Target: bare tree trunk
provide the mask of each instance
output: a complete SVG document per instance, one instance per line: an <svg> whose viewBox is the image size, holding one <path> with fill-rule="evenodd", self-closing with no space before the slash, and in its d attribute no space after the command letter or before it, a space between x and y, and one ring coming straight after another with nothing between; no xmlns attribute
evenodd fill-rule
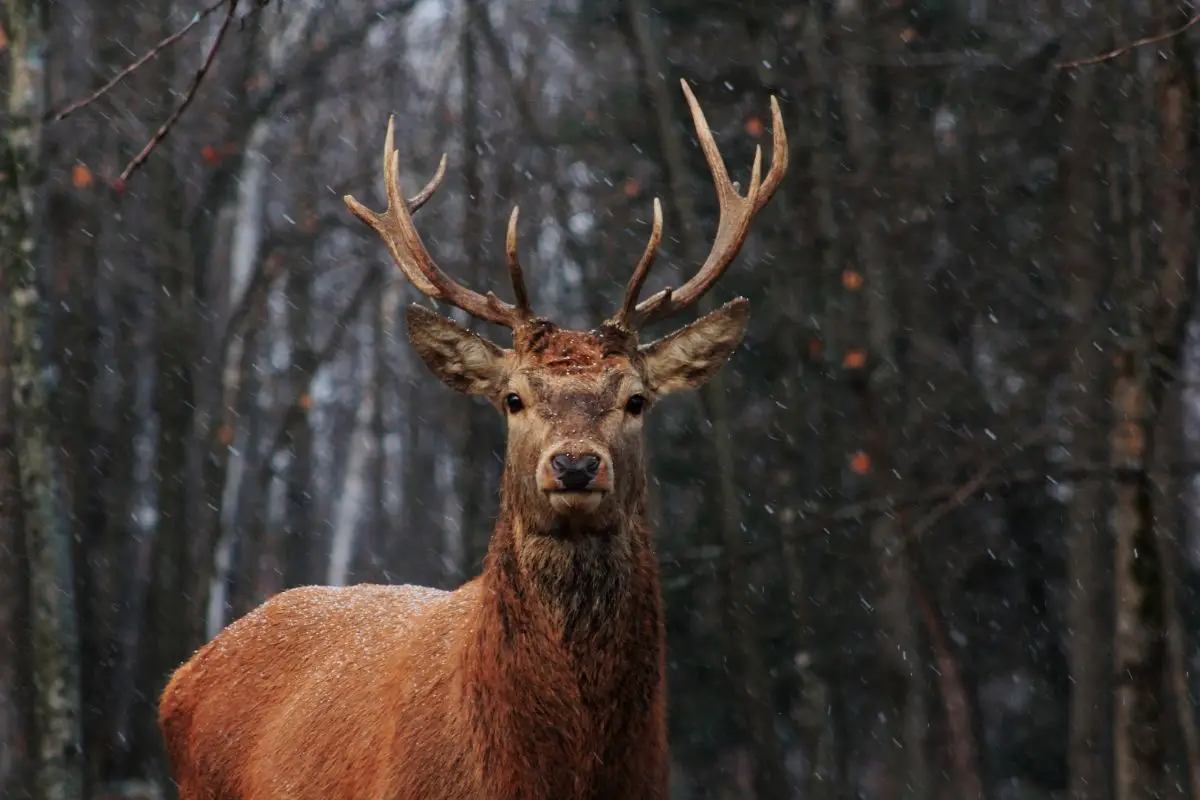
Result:
<svg viewBox="0 0 1200 800"><path fill-rule="evenodd" d="M47 313L38 262L35 176L40 152L40 122L46 106L45 70L47 17L42 0L19 0L8 5L5 24L11 54L7 134L3 141L4 168L0 172L0 240L8 244L0 250L0 273L6 276L8 292L5 298L11 325L13 408L17 434L15 445L24 513L23 520L30 567L32 654L37 744L34 769L37 794L45 800L74 800L82 797L84 766L82 746L79 648L70 529L58 451L52 436L48 394L52 363L42 344Z"/></svg>
<svg viewBox="0 0 1200 800"><path fill-rule="evenodd" d="M1114 767L1116 800L1148 800L1161 797L1163 785L1164 739L1161 733L1164 654L1161 573L1153 527L1150 479L1146 468L1148 410L1145 389L1144 359L1127 352L1115 386L1113 400L1115 417L1111 440L1113 466L1127 476L1116 481L1112 524L1116 541L1114 654L1117 673L1114 719Z"/></svg>
<svg viewBox="0 0 1200 800"><path fill-rule="evenodd" d="M983 800L985 796L971 715L970 703L959 666L943 621L936 608L931 593L920 581L914 581L913 593L929 636L931 648L937 665L938 681L947 725L953 770L953 784L956 797L962 800Z"/></svg>
<svg viewBox="0 0 1200 800"><path fill-rule="evenodd" d="M373 368L363 369L361 395L353 426L351 447L347 457L334 514L329 561L326 576L326 584L334 586L347 585L363 519L373 520L374 515L367 516L362 512L370 507L370 466L379 460L373 450L382 444L374 435L373 421L376 417L377 394L379 383L373 371L381 367L371 347L360 356L362 360L375 363Z"/></svg>
<svg viewBox="0 0 1200 800"><path fill-rule="evenodd" d="M846 64L840 71L839 91L847 135L847 147L858 185L867 188L856 195L855 262L862 273L864 288L856 291L842 320L866 336L854 332L859 358L849 360L850 378L862 396L873 458L871 486L880 497L896 490L903 465L897 464L894 428L887 419L895 411L890 400L898 376L892 351L895 328L891 303L896 294L888 279L881 239L883 228L872 189L883 157L880 129L884 122L872 101L872 83L866 70L871 46L862 5L858 0L844 0L835 7ZM882 514L871 524L871 537L881 586L877 605L880 652L889 704L884 743L890 773L888 791L893 797L924 798L931 795L931 777L926 745L929 722L927 680L913 599L914 583L901 518Z"/></svg>
<svg viewBox="0 0 1200 800"><path fill-rule="evenodd" d="M801 103L800 131L811 130L806 142L810 155L810 168L813 185L811 238L820 263L817 290L808 293L810 307L805 311L820 322L817 330L824 331L824 339L813 337L818 351L810 356L816 367L816 390L809 399L814 427L821 431L822 443L817 485L835 487L843 483L844 453L848 450L843 423L845 389L835 369L838 359L831 338L836 336L838 345L846 344L838 334L844 318L839 297L845 242L840 234L837 212L836 174L840 158L832 137L832 73L826 51L826 28L821 7L810 6L803 24L803 54L810 81L809 92ZM825 798L855 797L847 762L852 743L846 734L845 691L832 679L828 684L809 687L806 681L805 698L814 694L829 701L824 707L825 727L819 739L822 749L815 757L824 761ZM831 656L829 669L840 672L847 660L839 653ZM822 546L830 547L828 538Z"/></svg>
<svg viewBox="0 0 1200 800"><path fill-rule="evenodd" d="M381 583L387 581L381 556L393 534L393 521L389 512L388 482L390 459L387 449L388 431L385 413L386 389L394 384L388 381L391 368L388 359L388 342L394 330L400 283L386 279L389 266L382 260L377 267L382 274L376 285L383 287L372 309L371 383L369 390L373 398L369 428L365 435L370 437L373 455L366 478L368 485L365 507L369 512L350 554L351 566L347 581Z"/></svg>
<svg viewBox="0 0 1200 800"><path fill-rule="evenodd" d="M0 574L6 577L0 581L0 649L9 655L0 658L0 797L34 798L31 766L35 743L30 631L30 570L25 539L19 467L16 448L17 435L11 366L15 363L10 314L0 312ZM11 272L0 267L0 298L8 298L15 286L10 284ZM0 265L7 266L4 258L0 255Z"/></svg>
<svg viewBox="0 0 1200 800"><path fill-rule="evenodd" d="M284 586L291 587L316 582L323 573L328 560L326 538L319 534L320 526L314 521L313 448L313 432L309 413L312 407L310 389L317 366L312 339L313 274L310 259L296 257L291 264L286 289L291 360L285 396L301 398L302 418L288 428L287 444L289 459L284 478L283 542ZM310 184L300 209L302 224L315 226L317 212L313 202L318 190ZM316 175L311 142L304 142L305 153L301 161L308 175Z"/></svg>
<svg viewBox="0 0 1200 800"><path fill-rule="evenodd" d="M1103 195L1097 179L1099 122L1094 107L1096 77L1084 70L1074 78L1060 167L1061 185L1060 257L1069 288L1067 316L1071 324L1069 342L1080 343L1070 357L1068 408L1072 454L1080 463L1093 463L1099 455L1099 441L1092 422L1102 414L1103 354L1089 343L1095 323L1094 309L1103 273L1094 246L1099 200ZM1068 509L1067 537L1069 598L1066 612L1071 683L1068 755L1070 799L1083 800L1108 797L1110 777L1106 730L1110 713L1107 615L1102 608L1109 550L1101 508L1101 485L1096 479L1075 482Z"/></svg>
<svg viewBox="0 0 1200 800"><path fill-rule="evenodd" d="M255 467L263 447L263 415L258 403L263 381L253 365L261 353L259 342L264 335L261 320L266 318L266 292L257 298L248 331L241 343L237 369L224 378L227 389L227 401L248 424L236 436L231 426L220 436L230 439L225 446L236 452L228 460L221 502L221 526L215 551L206 617L206 637L211 640L241 607L252 603L239 603L240 598L252 597L258 543L252 532L260 527L253 523L247 525L242 510L248 506L252 509L251 520L259 519L260 484L254 477Z"/></svg>
<svg viewBox="0 0 1200 800"><path fill-rule="evenodd" d="M1188 659L1188 633L1181 611L1179 598L1181 549L1180 541L1184 527L1184 512L1181 501L1184 482L1172 468L1186 448L1185 439L1177 435L1180 419L1168 415L1166 425L1161 420L1156 426L1156 437L1165 437L1155 451L1154 476L1154 522L1162 572L1162 600L1166 642L1167 674L1165 692L1168 696L1164 710L1163 726L1177 724L1180 736L1181 769L1176 773L1174 763L1165 779L1168 787L1175 786L1175 797L1200 800L1200 729L1197 725L1195 704L1192 697ZM1185 394L1177 385L1172 404L1176 414L1181 415L1180 400Z"/></svg>
<svg viewBox="0 0 1200 800"><path fill-rule="evenodd" d="M1166 656L1166 623L1162 537L1155 524L1156 501L1148 465L1154 461L1156 427L1150 424L1160 411L1175 374L1188 319L1195 304L1197 256L1193 211L1197 167L1193 161L1197 94L1192 56L1185 37L1174 37L1171 56L1158 60L1160 132L1157 220L1161 230L1159 268L1153 284L1158 293L1146 317L1135 305L1130 346L1122 356L1121 370L1115 385L1113 406L1116 417L1111 437L1113 463L1121 472L1115 486L1114 530L1117 536L1115 667L1118 681L1115 721L1115 779L1117 800L1148 800L1162 796L1165 783L1166 743L1162 729ZM1179 25L1188 16L1173 4L1164 4L1159 18L1162 30Z"/></svg>
<svg viewBox="0 0 1200 800"><path fill-rule="evenodd" d="M467 0L461 40L463 86L461 124L464 137L465 212L463 216L463 238L465 251L473 272L472 280L486 280L485 268L490 262L483 242L484 218L483 177L480 155L480 75L477 46L481 16L487 14L487 7L478 0ZM486 527L483 523L481 498L488 473L480 446L481 421L479 411L473 405L466 410L458 441L456 494L460 505L457 548L448 549L447 555L462 579L475 574L487 549Z"/></svg>
<svg viewBox="0 0 1200 800"><path fill-rule="evenodd" d="M700 392L711 423L718 491L715 496L722 553L718 561L718 576L725 596L722 607L727 638L726 647L742 712L744 733L752 749L754 763L753 780L756 795L765 798L783 798L791 795L783 743L776 727L776 715L772 699L772 681L766 654L760 640L754 593L750 592L750 579L744 566L741 498L736 477L732 419L724 377L719 373ZM701 264L705 254L684 152L674 121L672 96L668 91L667 74L652 27L651 10L646 0L627 0L626 7L633 48L644 89L644 98L653 111L657 135L670 179L668 202L683 224L684 251L690 264Z"/></svg>

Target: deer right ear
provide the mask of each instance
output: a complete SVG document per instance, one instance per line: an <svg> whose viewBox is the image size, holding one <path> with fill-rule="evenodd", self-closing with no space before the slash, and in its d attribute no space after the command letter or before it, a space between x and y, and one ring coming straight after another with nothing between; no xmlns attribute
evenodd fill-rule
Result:
<svg viewBox="0 0 1200 800"><path fill-rule="evenodd" d="M492 396L497 392L508 362L508 352L425 307L413 304L406 309L406 325L411 343L423 361L438 378L455 390L469 395Z"/></svg>
<svg viewBox="0 0 1200 800"><path fill-rule="evenodd" d="M703 317L661 339L639 348L644 359L649 382L655 393L661 396L683 390L697 388L711 379L721 368L743 339L749 316L749 302L743 298L737 298Z"/></svg>

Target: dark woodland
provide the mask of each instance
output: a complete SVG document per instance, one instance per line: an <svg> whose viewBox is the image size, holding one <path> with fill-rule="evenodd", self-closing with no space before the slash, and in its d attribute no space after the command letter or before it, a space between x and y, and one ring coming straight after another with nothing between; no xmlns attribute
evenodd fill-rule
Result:
<svg viewBox="0 0 1200 800"><path fill-rule="evenodd" d="M513 0L5 0L0 5L0 780L0 798L161 800L176 796L155 711L169 674L229 623L288 587L372 582L453 588L478 573L498 506L505 426L487 403L450 392L422 364L404 335L404 307L419 301L505 344L507 333L423 296L400 275L379 238L346 209L344 194L383 209L381 157L387 120L394 113L405 194L416 194L448 154L444 185L414 220L432 255L456 280L512 300L504 262L508 213L520 204L522 253L533 306L563 326L588 331L618 307L661 198L665 236L644 296L686 280L704 259L716 230L717 198L678 84L693 86L734 179L746 186L756 144L771 153L770 97L778 98L788 133L789 172L701 313L739 295L751 301L749 332L722 373L701 391L665 400L647 423L649 502L666 608L671 797L686 800L745 798L825 800L1200 800L1200 219L1200 3L1160 0Z"/></svg>

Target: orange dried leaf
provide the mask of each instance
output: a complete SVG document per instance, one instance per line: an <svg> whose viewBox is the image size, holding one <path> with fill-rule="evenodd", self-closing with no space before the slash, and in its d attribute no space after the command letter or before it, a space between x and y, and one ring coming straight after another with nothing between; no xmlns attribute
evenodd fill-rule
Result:
<svg viewBox="0 0 1200 800"><path fill-rule="evenodd" d="M842 275L842 284L845 289L849 291L856 291L862 287L863 283L863 279L862 274L854 270L845 270Z"/></svg>
<svg viewBox="0 0 1200 800"><path fill-rule="evenodd" d="M206 164L213 165L220 162L222 157L219 151L211 145L204 145L201 149L201 157Z"/></svg>
<svg viewBox="0 0 1200 800"><path fill-rule="evenodd" d="M866 362L866 353L862 350L854 349L846 352L843 361L843 367L847 369L860 369L864 367Z"/></svg>
<svg viewBox="0 0 1200 800"><path fill-rule="evenodd" d="M853 472L860 475L865 475L871 471L872 463L870 456L865 451L857 451L850 459L850 467Z"/></svg>
<svg viewBox="0 0 1200 800"><path fill-rule="evenodd" d="M77 164L73 166L71 178L74 188L83 189L92 185L93 181L93 175L90 169L86 166L82 164Z"/></svg>
<svg viewBox="0 0 1200 800"><path fill-rule="evenodd" d="M632 178L628 178L624 184L624 194L630 198L635 198L639 195L641 190L638 181Z"/></svg>
<svg viewBox="0 0 1200 800"><path fill-rule="evenodd" d="M228 424L222 424L218 430L217 435L217 439L220 444L224 446L230 445L234 439L234 430L232 426Z"/></svg>
<svg viewBox="0 0 1200 800"><path fill-rule="evenodd" d="M300 409L306 412L312 409L313 403L312 396L308 393L303 393L298 400L298 405Z"/></svg>
<svg viewBox="0 0 1200 800"><path fill-rule="evenodd" d="M752 137L757 138L761 137L764 133L764 125L761 119L757 117L751 117L746 121L744 126L746 133Z"/></svg>
<svg viewBox="0 0 1200 800"><path fill-rule="evenodd" d="M821 339L814 337L808 340L807 346L808 356L810 360L816 360L820 358L823 350L823 343Z"/></svg>
<svg viewBox="0 0 1200 800"><path fill-rule="evenodd" d="M1145 448L1145 435L1142 425L1137 422L1127 421L1117 425L1113 435L1113 446L1119 456L1127 458L1139 458L1143 455Z"/></svg>
<svg viewBox="0 0 1200 800"><path fill-rule="evenodd" d="M903 29L900 35L901 40L905 43L908 44L913 42L919 38L919 34L917 30L910 26Z"/></svg>

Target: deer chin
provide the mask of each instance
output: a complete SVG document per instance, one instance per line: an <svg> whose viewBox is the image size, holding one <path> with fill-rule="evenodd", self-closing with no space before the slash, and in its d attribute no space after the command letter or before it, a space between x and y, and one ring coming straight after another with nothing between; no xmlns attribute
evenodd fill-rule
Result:
<svg viewBox="0 0 1200 800"><path fill-rule="evenodd" d="M553 511L561 516L584 515L592 514L597 510L608 495L607 491L594 489L579 491L557 490L544 491Z"/></svg>

